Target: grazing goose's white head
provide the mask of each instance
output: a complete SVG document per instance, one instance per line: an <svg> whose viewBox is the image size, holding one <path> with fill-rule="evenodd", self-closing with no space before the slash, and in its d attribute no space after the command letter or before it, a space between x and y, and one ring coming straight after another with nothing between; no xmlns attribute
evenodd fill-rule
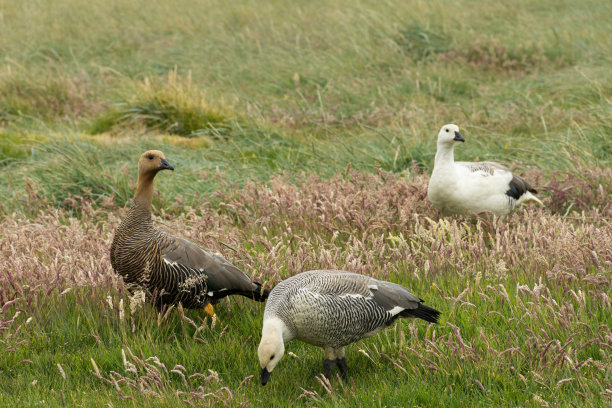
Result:
<svg viewBox="0 0 612 408"><path fill-rule="evenodd" d="M453 124L445 124L441 129L438 135L438 139L437 141L438 145L443 145L452 146L454 142L466 142L459 132L458 126Z"/></svg>
<svg viewBox="0 0 612 408"><path fill-rule="evenodd" d="M271 373L277 364L283 357L285 349L284 345L282 323L277 319L273 319L264 322L262 333L262 338L258 350L258 355L261 368L261 384L265 386L270 377Z"/></svg>

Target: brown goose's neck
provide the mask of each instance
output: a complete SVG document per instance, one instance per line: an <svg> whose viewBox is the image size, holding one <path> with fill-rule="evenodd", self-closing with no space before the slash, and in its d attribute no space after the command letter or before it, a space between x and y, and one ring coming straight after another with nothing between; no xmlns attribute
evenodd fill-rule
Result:
<svg viewBox="0 0 612 408"><path fill-rule="evenodd" d="M132 207L130 212L132 216L137 216L143 218L150 219L154 188L153 180L155 175L139 175L136 191L132 201Z"/></svg>

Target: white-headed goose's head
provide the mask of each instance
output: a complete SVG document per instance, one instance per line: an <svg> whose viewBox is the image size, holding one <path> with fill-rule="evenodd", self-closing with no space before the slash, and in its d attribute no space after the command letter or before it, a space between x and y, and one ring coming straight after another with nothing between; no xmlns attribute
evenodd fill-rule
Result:
<svg viewBox="0 0 612 408"><path fill-rule="evenodd" d="M261 384L266 385L274 368L283 357L285 350L282 332L282 326L277 324L277 320L270 322L265 322L262 332L262 338L258 350L258 354L261 370Z"/></svg>
<svg viewBox="0 0 612 408"><path fill-rule="evenodd" d="M453 124L445 124L441 129L438 135L438 139L437 141L438 145L452 145L456 142L465 142L465 140L460 133L457 125Z"/></svg>

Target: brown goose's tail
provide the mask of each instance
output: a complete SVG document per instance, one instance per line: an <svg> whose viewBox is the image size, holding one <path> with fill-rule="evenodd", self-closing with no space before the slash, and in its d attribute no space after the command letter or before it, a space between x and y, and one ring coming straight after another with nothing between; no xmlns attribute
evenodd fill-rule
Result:
<svg viewBox="0 0 612 408"><path fill-rule="evenodd" d="M209 294L212 303L216 303L219 300L228 296L235 295L240 295L259 302L263 302L269 297L270 290L266 289L263 289L261 284L257 282L252 282L256 287L252 290L228 289L212 292Z"/></svg>
<svg viewBox="0 0 612 408"><path fill-rule="evenodd" d="M262 288L262 285L258 282L252 282L256 285L256 289L250 292L241 292L237 294L239 294L246 297L251 298L256 301L262 302L266 300L268 298L270 291L269 289Z"/></svg>

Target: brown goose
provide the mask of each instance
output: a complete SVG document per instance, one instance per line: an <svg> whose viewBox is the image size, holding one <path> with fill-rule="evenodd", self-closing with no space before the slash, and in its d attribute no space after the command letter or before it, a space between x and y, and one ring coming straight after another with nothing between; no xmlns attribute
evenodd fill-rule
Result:
<svg viewBox="0 0 612 408"><path fill-rule="evenodd" d="M211 254L190 241L172 236L154 227L151 218L151 209L154 187L154 178L160 170L174 170L161 151L153 150L144 153L140 158L138 166L138 182L136 191L129 210L116 231L111 248L111 264L116 273L120 274L126 283L144 287L151 293L156 293L157 305L181 303L185 308L204 308L208 314L213 315L212 304L229 295L238 294L261 302L267 298L269 291L263 290L260 284L252 281L247 275L220 256Z"/></svg>

